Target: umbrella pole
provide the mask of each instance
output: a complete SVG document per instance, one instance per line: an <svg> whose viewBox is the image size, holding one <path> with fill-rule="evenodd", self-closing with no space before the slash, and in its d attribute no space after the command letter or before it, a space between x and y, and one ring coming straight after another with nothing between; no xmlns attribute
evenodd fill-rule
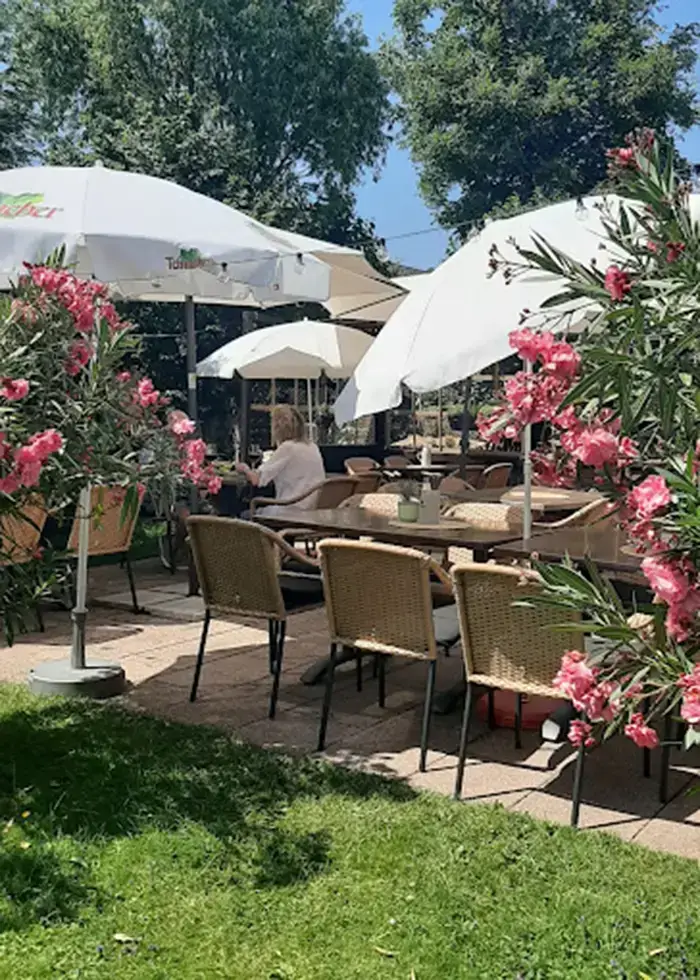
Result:
<svg viewBox="0 0 700 980"><path fill-rule="evenodd" d="M195 307L193 297L188 295L185 299L185 317L187 376L188 408L188 414L192 421L198 424L197 383L197 358L195 324Z"/></svg>
<svg viewBox="0 0 700 980"><path fill-rule="evenodd" d="M76 575L76 602L71 614L72 622L72 645L69 659L57 660L40 663L30 671L28 682L29 688L34 694L74 696L102 699L122 694L126 683L125 672L119 664L91 658L89 666L86 661L87 582L91 509L91 486L86 486L81 490L76 516L79 523L78 552Z"/></svg>
<svg viewBox="0 0 700 980"><path fill-rule="evenodd" d="M524 429L523 450L524 495L523 532L523 541L526 542L530 540L532 529L532 428L530 423ZM531 362L525 361L525 370L527 374L532 374L533 366Z"/></svg>
<svg viewBox="0 0 700 980"><path fill-rule="evenodd" d="M307 378L307 388L308 410L309 440L313 440L313 399L312 382L311 378Z"/></svg>
<svg viewBox="0 0 700 980"><path fill-rule="evenodd" d="M464 383L463 402L462 428L460 442L460 477L464 480L466 473L466 468L469 451L469 443L471 424L471 418L469 412L469 408L471 397L471 379L467 378Z"/></svg>
<svg viewBox="0 0 700 980"><path fill-rule="evenodd" d="M192 296L186 296L184 314L185 324L186 344L187 386L188 415L198 429L197 378L197 361L194 300ZM198 583L191 550L188 556L188 595L198 595ZM189 496L190 513L195 514L198 508L198 496L196 486L191 486ZM169 520L175 515L168 515Z"/></svg>
<svg viewBox="0 0 700 980"><path fill-rule="evenodd" d="M91 486L86 486L81 491L76 515L79 522L78 554L76 572L76 603L71 615L73 626L72 635L71 666L75 669L84 669L86 664L85 655L85 631L87 612L86 604L89 543L89 529L91 505Z"/></svg>

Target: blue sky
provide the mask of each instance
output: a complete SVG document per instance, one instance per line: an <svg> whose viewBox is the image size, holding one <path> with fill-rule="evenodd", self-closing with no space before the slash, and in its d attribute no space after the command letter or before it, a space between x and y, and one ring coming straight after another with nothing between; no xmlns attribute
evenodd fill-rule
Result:
<svg viewBox="0 0 700 980"><path fill-rule="evenodd" d="M405 264L419 268L429 268L439 263L444 256L447 239L446 234L440 230L403 239L394 237L430 228L434 225L430 213L422 202L417 189L417 176L408 152L392 146L379 182L368 179L359 190L358 201L360 214L375 221L379 233L386 238L392 258ZM391 12L394 0L346 0L348 10L361 14L366 32L374 47L380 37L392 33ZM659 14L659 21L664 27L700 19L700 3L696 0L666 0ZM700 162L700 127L694 127L681 143L686 155L694 162Z"/></svg>

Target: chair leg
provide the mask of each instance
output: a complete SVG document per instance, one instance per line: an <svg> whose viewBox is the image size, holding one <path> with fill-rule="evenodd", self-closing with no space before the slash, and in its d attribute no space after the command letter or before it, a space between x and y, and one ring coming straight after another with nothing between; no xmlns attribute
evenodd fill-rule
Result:
<svg viewBox="0 0 700 980"><path fill-rule="evenodd" d="M662 736L661 759L661 768L659 792L659 799L662 804L666 803L668 799L668 787L670 764L672 720L669 714L664 715L664 723Z"/></svg>
<svg viewBox="0 0 700 980"><path fill-rule="evenodd" d="M271 676L274 676L277 646L278 626L278 621L270 619L268 622L268 643L269 665L269 671Z"/></svg>
<svg viewBox="0 0 700 980"><path fill-rule="evenodd" d="M491 687L488 691L488 726L490 730L494 730L496 728L495 713L495 691Z"/></svg>
<svg viewBox="0 0 700 980"><path fill-rule="evenodd" d="M514 731L515 735L515 746L516 750L520 750L522 747L521 731L522 723L522 713L523 697L520 693L516 694Z"/></svg>
<svg viewBox="0 0 700 980"><path fill-rule="evenodd" d="M373 657L372 679L377 679L378 674L379 666L380 655L376 654Z"/></svg>
<svg viewBox="0 0 700 980"><path fill-rule="evenodd" d="M318 740L317 751L322 752L325 747L327 727L331 703L335 670L337 658L337 648L336 644L331 644L330 655L328 667L326 673L326 682Z"/></svg>
<svg viewBox="0 0 700 980"><path fill-rule="evenodd" d="M578 827L581 799L581 794L586 751L584 743L579 746L576 763L573 788L571 817L570 822L572 827Z"/></svg>
<svg viewBox="0 0 700 980"><path fill-rule="evenodd" d="M203 661L206 643L211 617L211 612L207 609L205 613L200 643L190 695L190 702L194 702L196 698Z"/></svg>
<svg viewBox="0 0 700 980"><path fill-rule="evenodd" d="M356 688L358 692L362 692L363 688L363 665L362 658L359 654L356 658Z"/></svg>
<svg viewBox="0 0 700 980"><path fill-rule="evenodd" d="M124 559L132 598L132 607L135 614L139 613L140 611L138 604L136 589L130 558L128 552L124 555Z"/></svg>
<svg viewBox="0 0 700 980"><path fill-rule="evenodd" d="M472 685L467 681L461 731L457 771L455 785L453 795L456 800L461 799L463 784L469 727L471 718L472 694Z"/></svg>
<svg viewBox="0 0 700 980"><path fill-rule="evenodd" d="M269 709L269 718L273 719L275 715L281 675L286 629L286 625L285 621L281 621L276 624L276 640L275 649L274 676Z"/></svg>
<svg viewBox="0 0 700 980"><path fill-rule="evenodd" d="M40 632L43 633L45 632L45 625L39 601L35 605L35 614L38 627Z"/></svg>
<svg viewBox="0 0 700 980"><path fill-rule="evenodd" d="M432 704L435 684L437 661L432 659L429 664L428 670L422 726L419 770L424 773L426 769L427 750L432 709Z"/></svg>
<svg viewBox="0 0 700 980"><path fill-rule="evenodd" d="M379 661L379 705L381 708L385 708L386 692L386 661L387 657L385 655L381 655Z"/></svg>

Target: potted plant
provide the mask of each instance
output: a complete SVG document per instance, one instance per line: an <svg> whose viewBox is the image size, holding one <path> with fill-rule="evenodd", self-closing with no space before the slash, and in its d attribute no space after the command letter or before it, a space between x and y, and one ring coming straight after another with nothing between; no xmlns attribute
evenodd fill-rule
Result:
<svg viewBox="0 0 700 980"><path fill-rule="evenodd" d="M674 732L685 729L685 746L700 743L700 426L698 419L700 321L698 315L700 231L691 211L690 186L675 174L673 147L662 145L650 131L643 131L607 154L622 197L600 205L607 236L589 266L574 261L539 238L528 249L516 243L517 261L493 252L491 264L511 281L515 276L545 272L563 279L565 286L543 313L561 321L560 303L588 302L596 314L596 329L583 332L574 349L550 332L522 328L511 334L511 345L535 370L516 374L506 385L504 404L479 421L480 433L494 442L532 422L547 421L551 430L551 448L537 459L540 480L555 485L579 483L584 472L593 473L593 482L616 508L621 526L637 554L653 600L632 620L616 592L591 563L585 570L536 563L544 593L528 601L580 612L584 631L606 642L596 651L573 650L566 654L554 682L571 700L580 717L572 724L569 740L584 748L621 730L643 749L660 745L659 726L667 752Z"/></svg>
<svg viewBox="0 0 700 980"><path fill-rule="evenodd" d="M420 503L415 484L411 481L401 481L400 488L401 499L398 504L398 519L403 522L410 523L414 523L418 521L420 510Z"/></svg>

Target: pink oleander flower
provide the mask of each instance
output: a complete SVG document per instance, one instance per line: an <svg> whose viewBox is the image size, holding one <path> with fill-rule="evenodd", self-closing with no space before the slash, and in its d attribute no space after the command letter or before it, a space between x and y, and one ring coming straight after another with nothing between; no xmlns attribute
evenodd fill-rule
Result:
<svg viewBox="0 0 700 980"><path fill-rule="evenodd" d="M696 726L700 725L700 664L696 664L690 674L683 675L678 681L678 685L683 691L683 697L681 709L681 718L692 726Z"/></svg>
<svg viewBox="0 0 700 980"><path fill-rule="evenodd" d="M595 745L595 740L592 736L592 726L588 723L582 720L574 719L570 724L568 735L568 739L574 746L579 747L582 745L589 748Z"/></svg>
<svg viewBox="0 0 700 980"><path fill-rule="evenodd" d="M615 302L622 302L632 287L628 274L617 266L613 264L608 269L605 276L605 288L610 296Z"/></svg>
<svg viewBox="0 0 700 980"><path fill-rule="evenodd" d="M21 486L19 478L16 472L14 471L4 477L0 478L0 493L11 495L15 493Z"/></svg>
<svg viewBox="0 0 700 980"><path fill-rule="evenodd" d="M581 424L577 416L575 409L571 404L554 416L552 420L553 424L565 431L580 430Z"/></svg>
<svg viewBox="0 0 700 980"><path fill-rule="evenodd" d="M639 457L639 451L637 446L631 438L627 436L623 436L619 438L618 449L618 465L623 466L627 465L635 460Z"/></svg>
<svg viewBox="0 0 700 980"><path fill-rule="evenodd" d="M571 345L565 342L560 342L553 345L544 356L543 363L543 369L562 379L571 380L579 373L581 358Z"/></svg>
<svg viewBox="0 0 700 980"><path fill-rule="evenodd" d="M59 452L63 449L65 442L63 436L56 429L48 429L34 435L29 439L29 444L32 445L44 461L49 455Z"/></svg>
<svg viewBox="0 0 700 980"><path fill-rule="evenodd" d="M131 372L125 370L117 374L115 379L118 383L123 384L128 383L131 379Z"/></svg>
<svg viewBox="0 0 700 980"><path fill-rule="evenodd" d="M32 445L28 445L19 448L15 453L14 458L15 464L14 471L19 484L26 487L31 487L36 485L39 481L43 465L43 461L38 451Z"/></svg>
<svg viewBox="0 0 700 980"><path fill-rule="evenodd" d="M678 643L682 643L688 640L696 621L697 614L700 609L700 590L697 585L693 584L684 598L679 602L670 604L667 611L665 625L667 634Z"/></svg>
<svg viewBox="0 0 700 980"><path fill-rule="evenodd" d="M596 684L598 672L595 668L591 668L585 661L586 657L582 651L572 650L564 654L559 671L553 680L553 686L567 696L576 706L580 706L583 699Z"/></svg>
<svg viewBox="0 0 700 980"><path fill-rule="evenodd" d="M678 260L685 250L686 246L684 242L678 241L669 241L666 245L667 250L666 257L667 263L672 263Z"/></svg>
<svg viewBox="0 0 700 980"><path fill-rule="evenodd" d="M575 706L584 712L590 720L595 722L600 721L608 722L612 721L619 709L617 704L611 699L618 689L617 685L611 681L604 681L593 686L575 702Z"/></svg>
<svg viewBox="0 0 700 980"><path fill-rule="evenodd" d="M630 738L639 748L655 749L659 744L659 739L656 731L645 723L644 716L640 713L636 713L631 716L629 723L625 727L624 731L626 736Z"/></svg>
<svg viewBox="0 0 700 980"><path fill-rule="evenodd" d="M178 437L185 437L191 435L195 430L195 424L183 411L174 411L169 414L168 421L168 425L171 432Z"/></svg>
<svg viewBox="0 0 700 980"><path fill-rule="evenodd" d="M673 559L650 556L642 561L642 570L652 590L658 599L670 605L677 605L683 602L688 595L691 585L686 574L677 561Z"/></svg>
<svg viewBox="0 0 700 980"><path fill-rule="evenodd" d="M151 379L144 377L137 385L133 393L133 399L136 404L144 408L151 407L158 405L161 397L160 392L156 390Z"/></svg>
<svg viewBox="0 0 700 980"><path fill-rule="evenodd" d="M510 346L518 353L522 360L534 363L544 358L555 343L553 335L548 332L539 333L528 328L510 332L509 339Z"/></svg>
<svg viewBox="0 0 700 980"><path fill-rule="evenodd" d="M570 451L572 455L585 465L598 469L616 463L618 454L618 441L616 436L607 429L600 425L596 426L591 425L583 428L573 434L573 443Z"/></svg>
<svg viewBox="0 0 700 980"><path fill-rule="evenodd" d="M637 165L634 147L628 147L614 148L606 150L606 155L611 164L621 169L636 169Z"/></svg>
<svg viewBox="0 0 700 980"><path fill-rule="evenodd" d="M75 376L89 363L93 353L92 348L85 341L79 340L72 345L69 351L69 358L65 366L66 373L71 376Z"/></svg>
<svg viewBox="0 0 700 980"><path fill-rule="evenodd" d="M489 413L483 410L478 413L476 420L476 428L481 438L486 442L496 445L504 440L504 434L502 429L496 429L497 422L505 416L505 411L502 407Z"/></svg>
<svg viewBox="0 0 700 980"><path fill-rule="evenodd" d="M666 508L671 503L671 493L663 477L659 475L653 475L648 477L639 484L627 495L626 504L629 510L639 518L646 520L650 519Z"/></svg>
<svg viewBox="0 0 700 980"><path fill-rule="evenodd" d="M9 401L17 401L26 397L29 391L30 385L26 379L13 379L6 377L0 380L0 395Z"/></svg>
<svg viewBox="0 0 700 980"><path fill-rule="evenodd" d="M560 461L550 455L533 451L531 458L533 463L533 473L539 485L552 487L571 488L575 486L577 478L575 462L568 457Z"/></svg>

